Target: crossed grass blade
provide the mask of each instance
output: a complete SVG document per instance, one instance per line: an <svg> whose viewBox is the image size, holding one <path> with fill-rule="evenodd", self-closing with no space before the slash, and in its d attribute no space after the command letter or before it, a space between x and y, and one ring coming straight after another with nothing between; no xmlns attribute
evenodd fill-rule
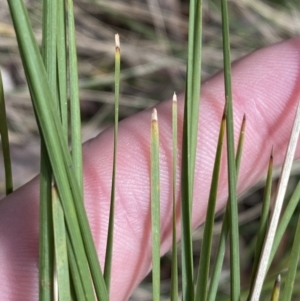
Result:
<svg viewBox="0 0 300 301"><path fill-rule="evenodd" d="M56 34L57 42L57 79L59 106L62 127L63 129L63 137L64 135L68 143L68 114L67 79L67 53L66 30L66 19L65 17L67 12L66 9L65 1L58 1L57 6L57 36Z"/></svg>
<svg viewBox="0 0 300 301"><path fill-rule="evenodd" d="M52 169L45 142L43 135L41 133L41 145L40 150L41 154L40 165L40 197L39 236L39 299L42 301L48 301L53 300L54 294L54 267L55 263L54 258L54 249L53 216L51 202L52 204ZM56 19L57 1L43 0L43 18L42 31L43 35L42 42L42 56L48 80L52 93L55 93L57 80L56 79L56 28L57 24ZM54 94L53 96L56 101L56 107L58 104Z"/></svg>
<svg viewBox="0 0 300 301"><path fill-rule="evenodd" d="M73 0L68 0L67 3L67 29L68 45L69 71L69 75L70 79L69 83L70 105L71 139L71 149L72 161L74 169L77 179L81 196L83 195L83 178L82 155L81 127L80 106L78 80L77 55L76 47L75 30L74 17L73 4Z"/></svg>
<svg viewBox="0 0 300 301"><path fill-rule="evenodd" d="M207 210L203 236L199 267L198 270L198 274L196 286L196 294L195 299L201 301L206 301L207 295L207 287L208 283L210 262L212 245L214 222L215 208L217 197L219 178L220 168L221 166L222 150L224 135L226 124L225 119L225 115L224 113L221 122L218 140L213 171Z"/></svg>
<svg viewBox="0 0 300 301"><path fill-rule="evenodd" d="M229 209L230 203L228 199L225 212L218 246L216 254L216 257L214 265L211 276L211 279L208 290L207 299L209 301L213 301L216 299L217 291L223 263L225 252L228 234L230 225L229 216ZM244 115L239 135L238 145L236 154L235 163L237 177L239 172L242 155L242 151L244 142L245 134L246 120L246 116Z"/></svg>
<svg viewBox="0 0 300 301"><path fill-rule="evenodd" d="M40 179L40 208L39 231L39 301L49 301L53 300L54 278L54 251L53 228L53 220L51 203L52 199L51 187L52 183L52 171L45 143L42 138L41 145L41 156Z"/></svg>
<svg viewBox="0 0 300 301"><path fill-rule="evenodd" d="M84 284L81 278L78 264L76 260L72 244L70 238L69 234L67 232L67 247L68 257L70 272L70 279L71 295L74 301L75 300L84 300L86 299L85 294Z"/></svg>
<svg viewBox="0 0 300 301"><path fill-rule="evenodd" d="M71 160L66 143L65 139L62 135L62 130L59 118L55 113L54 107L55 103L48 82L47 77L41 57L35 40L32 31L23 2L19 0L15 1L10 0L8 3L15 28L23 64L31 93L34 106L45 141L59 192L62 200L68 229L72 243L75 246L74 251L75 256L78 263L82 281L86 284L86 294L88 300L94 300L94 291L89 279L90 274L89 267L90 267L95 289L99 299L108 300L107 292L100 268L98 257L96 253L82 200L82 195L79 190L77 180L74 176L74 172ZM86 252L89 263L84 260Z"/></svg>
<svg viewBox="0 0 300 301"><path fill-rule="evenodd" d="M260 256L267 229L268 222L269 218L270 210L271 190L272 186L273 162L273 149L270 156L270 157L267 176L266 183L266 185L264 193L262 209L259 227L258 231L255 251L254 260L252 268L252 273L250 285L250 293L252 290L256 275Z"/></svg>
<svg viewBox="0 0 300 301"><path fill-rule="evenodd" d="M224 74L225 96L227 109L225 113L226 115L227 152L228 170L228 180L229 198L230 202L229 206L230 236L230 273L231 279L230 283L231 289L231 297L232 301L237 301L240 297L240 273L239 238L238 219L236 186L237 178L235 165L234 142L234 131L233 108L231 78L231 69L229 29L229 21L227 0L221 0L222 22L223 53L224 67Z"/></svg>
<svg viewBox="0 0 300 301"><path fill-rule="evenodd" d="M58 289L58 300L71 301L70 281L69 276L69 268L67 251L66 234L64 215L63 211L59 197L55 188L52 188L52 202L53 218L54 238L56 266L56 274Z"/></svg>
<svg viewBox="0 0 300 301"><path fill-rule="evenodd" d="M194 301L194 278L193 265L192 242L191 215L191 211L193 199L194 173L197 143L200 96L201 67L202 33L202 0L191 0L190 7L188 42L188 59L184 116L183 126L184 130L183 134L182 155L182 198L181 207L182 229L182 282L183 300Z"/></svg>

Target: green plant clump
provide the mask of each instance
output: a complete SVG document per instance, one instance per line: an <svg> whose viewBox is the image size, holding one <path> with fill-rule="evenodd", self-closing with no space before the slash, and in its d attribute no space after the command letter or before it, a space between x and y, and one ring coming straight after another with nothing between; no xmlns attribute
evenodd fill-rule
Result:
<svg viewBox="0 0 300 301"><path fill-rule="evenodd" d="M298 263L300 251L300 222L299 215L291 251L284 267L270 268L280 241L296 209L300 196L299 183L286 206L283 205L300 129L300 112L298 108L285 160L274 196L274 203L271 211L271 200L273 165L273 157L271 153L259 227L256 236L250 248L255 251L251 274L246 287L241 280L240 239L237 194L237 183L246 128L247 111L244 116L235 151L233 110L234 104L231 86L231 57L229 13L227 0L220 0L221 7L225 98L211 183L206 219L203 232L199 265L195 263L194 244L191 225L198 130L201 101L200 94L203 21L203 4L201 0L191 0L189 6L188 53L186 72L186 91L184 109L182 155L182 163L180 207L176 207L177 175L177 152L178 130L177 97L174 93L172 105L172 169L172 244L170 298L175 301L180 297L183 301L213 301L221 298L234 301L242 300L257 301L265 297L273 301L292 300L295 282L300 278ZM43 0L42 45L40 49L34 35L25 5L22 0L8 0L11 15L41 139L40 196L39 283L39 301L62 300L109 300L113 255L114 213L116 188L118 130L121 71L121 50L119 34L115 35L115 78L114 143L112 181L107 246L104 268L100 266L83 202L83 178L78 68L76 48L73 1ZM151 188L152 277L153 301L162 299L160 249L161 231L160 227L159 128L159 111L153 108L152 119L148 124L151 131L150 170ZM213 252L216 204L221 162L226 155L228 164L228 203L222 220L217 245L217 252ZM6 194L12 193L13 189L6 115L2 84L0 84L0 128L5 166ZM230 280L229 297L222 295L219 289L225 252L229 252ZM180 214L182 241L178 250L176 226ZM281 277L284 285L280 296ZM55 285L58 289L58 296L55 296ZM223 147L226 138L226 149Z"/></svg>

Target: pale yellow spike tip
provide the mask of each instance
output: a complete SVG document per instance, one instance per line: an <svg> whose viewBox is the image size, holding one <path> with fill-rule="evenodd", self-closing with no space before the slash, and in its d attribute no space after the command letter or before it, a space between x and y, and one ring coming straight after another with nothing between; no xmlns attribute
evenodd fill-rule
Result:
<svg viewBox="0 0 300 301"><path fill-rule="evenodd" d="M120 50L120 39L119 34L116 34L115 37L115 44L116 48L119 48Z"/></svg>
<svg viewBox="0 0 300 301"><path fill-rule="evenodd" d="M177 96L175 92L174 91L173 98L173 102L177 102Z"/></svg>
<svg viewBox="0 0 300 301"><path fill-rule="evenodd" d="M154 108L152 112L152 119L153 121L157 121L158 120L157 117L157 110Z"/></svg>

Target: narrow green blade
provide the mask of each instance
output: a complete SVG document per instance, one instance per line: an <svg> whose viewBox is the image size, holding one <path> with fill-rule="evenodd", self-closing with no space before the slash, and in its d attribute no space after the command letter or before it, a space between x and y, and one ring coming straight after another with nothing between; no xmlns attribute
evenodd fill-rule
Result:
<svg viewBox="0 0 300 301"><path fill-rule="evenodd" d="M54 287L54 255L53 218L51 205L52 201L51 186L52 188L52 170L44 138L40 130L41 136L40 186L40 198L39 247L39 297L40 301L49 301L53 299ZM55 98L56 86L56 29L57 24L56 19L57 1L45 0L43 2L43 15L42 30L43 34L42 45L42 52L43 60L47 74L48 81L54 98ZM56 109L58 108L57 99L56 102Z"/></svg>
<svg viewBox="0 0 300 301"><path fill-rule="evenodd" d="M111 195L110 210L108 231L107 244L105 259L104 277L108 291L110 287L111 269L112 261L113 241L114 221L115 194L116 184L116 174L117 152L118 126L119 116L119 107L120 85L120 43L119 36L118 33L115 37L115 112L114 135L114 142L113 165L112 180Z"/></svg>
<svg viewBox="0 0 300 301"><path fill-rule="evenodd" d="M213 301L216 299L217 291L223 263L225 252L227 240L229 229L229 205L230 203L228 199L221 231L216 257L209 287L207 297L207 301ZM242 154L242 150L244 142L246 119L245 115L244 115L239 135L239 139L238 144L236 157L235 161L237 176L239 171Z"/></svg>
<svg viewBox="0 0 300 301"><path fill-rule="evenodd" d="M79 195L81 199L79 204L75 200L76 211L80 227L85 250L88 261L91 274L93 281L96 294L99 300L107 300L108 296L107 290L100 266L99 260L96 251L83 204L82 200L83 196L83 176L82 157L81 134L80 105L78 83L77 53L76 50L75 27L74 21L73 2L72 0L68 0L67 10L68 22L68 32L69 56L69 65L70 85L69 89L70 93L71 125L71 136L72 158L73 167L77 178L77 182L73 177L68 178L72 181L71 185L78 185L79 191Z"/></svg>
<svg viewBox="0 0 300 301"><path fill-rule="evenodd" d="M172 265L171 270L172 268L171 275L171 301L178 301L178 265L177 242L176 219L177 216L176 203L176 185L177 163L177 148L178 136L177 132L178 126L178 114L177 97L175 92L173 96L172 109Z"/></svg>
<svg viewBox="0 0 300 301"><path fill-rule="evenodd" d="M158 125L157 112L154 108L152 113L151 128L151 217L152 239L152 274L153 296L153 301L160 301L160 188L159 165L159 132Z"/></svg>
<svg viewBox="0 0 300 301"><path fill-rule="evenodd" d="M252 270L251 283L249 292L251 292L256 275L260 256L267 229L269 218L270 210L271 190L272 186L273 158L273 151L272 151L269 162L265 191L264 192L262 211L260 221L259 230L258 230L256 246L254 260Z"/></svg>
<svg viewBox="0 0 300 301"><path fill-rule="evenodd" d="M57 42L57 75L58 95L61 120L63 130L63 134L68 142L68 108L67 85L67 54L66 31L66 8L65 1L58 1L57 6L58 6L57 11L57 36L56 34Z"/></svg>
<svg viewBox="0 0 300 301"><path fill-rule="evenodd" d="M58 292L59 300L67 301L71 300L70 288L69 271L68 258L67 254L66 235L66 231L63 211L56 189L52 188L52 200L53 218L54 234L54 238L56 266L56 271L58 287Z"/></svg>
<svg viewBox="0 0 300 301"><path fill-rule="evenodd" d="M294 285L297 271L298 267L300 252L300 214L298 217L298 221L296 231L294 236L294 240L289 260L288 267L288 272L286 278L282 295L282 300L288 301L293 299L292 298L292 297L294 289Z"/></svg>
<svg viewBox="0 0 300 301"><path fill-rule="evenodd" d="M71 142L72 156L73 167L76 175L79 188L82 196L83 194L83 178L82 155L81 126L80 107L78 80L77 55L76 49L75 30L73 4L73 0L68 0L67 12L68 18L68 35L69 63L69 72L70 82L69 86L70 100Z"/></svg>
<svg viewBox="0 0 300 301"><path fill-rule="evenodd" d="M183 300L194 301L194 278L193 265L192 242L191 215L193 195L195 162L196 154L198 131L200 95L201 71L202 29L202 0L191 0L189 14L188 57L185 104L184 111L182 157L182 198L181 207L182 229L182 282Z"/></svg>
<svg viewBox="0 0 300 301"><path fill-rule="evenodd" d="M190 192L189 183L191 179L189 175L189 169L188 164L190 156L188 150L188 124L187 105L187 101L185 101L184 124L183 136L182 157L182 172L181 183L182 187L181 208L181 217L182 237L181 244L182 248L181 252L182 270L182 285L183 301L194 301L194 278L193 265L192 242L191 215L191 207L192 197Z"/></svg>
<svg viewBox="0 0 300 301"><path fill-rule="evenodd" d="M53 228L53 224L51 202L51 191L52 175L52 171L45 144L43 140L41 142L41 157L40 180L40 210L39 233L39 301L53 301L53 291L54 287L53 283L54 271L54 247Z"/></svg>
<svg viewBox="0 0 300 301"><path fill-rule="evenodd" d="M83 284L83 283L80 276L79 267L76 261L76 259L74 253L73 246L72 246L68 232L67 233L67 248L68 256L70 271L71 289L73 289L77 299L73 299L76 300L86 300L85 295Z"/></svg>
<svg viewBox="0 0 300 301"><path fill-rule="evenodd" d="M229 203L230 237L230 271L231 279L230 283L231 287L231 301L238 301L240 298L240 270L239 247L239 239L238 216L237 205L236 184L237 180L234 150L234 134L233 107L231 85L231 67L230 52L229 27L227 0L221 0L222 14L222 27L223 47L224 69L225 89L226 107L227 105L226 116L227 151L228 169L228 176L229 182L228 184L230 205Z"/></svg>
<svg viewBox="0 0 300 301"><path fill-rule="evenodd" d="M0 73L0 132L2 148L4 163L5 175L5 179L6 195L10 194L13 190L13 187L12 172L10 155L9 142L8 133L7 122L6 111L4 97L3 83L2 80L1 71Z"/></svg>
<svg viewBox="0 0 300 301"><path fill-rule="evenodd" d="M212 243L214 223L215 208L217 197L220 170L222 154L223 141L226 124L225 121L225 116L223 113L223 117L221 122L218 141L211 184L205 223L200 258L196 288L196 295L195 299L201 301L205 301L207 296L207 289L209 274L210 262Z"/></svg>

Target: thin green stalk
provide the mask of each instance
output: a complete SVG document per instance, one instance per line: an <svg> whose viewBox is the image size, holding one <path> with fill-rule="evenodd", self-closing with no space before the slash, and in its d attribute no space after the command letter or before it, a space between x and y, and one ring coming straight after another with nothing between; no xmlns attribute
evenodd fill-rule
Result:
<svg viewBox="0 0 300 301"><path fill-rule="evenodd" d="M10 154L9 141L8 134L7 121L5 104L4 95L3 85L1 71L0 73L0 132L2 148L4 162L5 178L6 195L10 194L13 190L13 187L12 172Z"/></svg>
<svg viewBox="0 0 300 301"><path fill-rule="evenodd" d="M223 263L227 241L229 229L229 200L228 200L223 222L218 245L217 254L212 272L212 274L208 291L207 298L208 301L212 301L216 300L217 291Z"/></svg>
<svg viewBox="0 0 300 301"><path fill-rule="evenodd" d="M226 124L225 119L225 115L224 113L221 122L218 140L213 171L207 210L203 236L202 243L198 273L196 289L196 300L205 301L207 297L207 289L209 274L211 252L213 235L215 208L217 197L219 178L220 169L221 165L222 151L224 135Z"/></svg>
<svg viewBox="0 0 300 301"><path fill-rule="evenodd" d="M225 252L230 223L229 218L229 205L230 203L228 199L220 236L219 241L215 262L208 291L207 298L208 301L214 301L216 298L217 291L223 263ZM238 145L236 155L235 163L237 176L239 172L242 154L242 148L243 150L245 132L246 120L246 116L244 115L239 135Z"/></svg>
<svg viewBox="0 0 300 301"><path fill-rule="evenodd" d="M202 0L191 0L190 5L188 49L188 59L184 116L183 144L182 147L182 199L181 206L182 228L182 282L183 300L194 301L194 280L193 265L192 242L191 215L193 195L194 176L198 131L198 122L200 98L201 66L202 26Z"/></svg>
<svg viewBox="0 0 300 301"><path fill-rule="evenodd" d="M286 278L282 295L282 300L288 301L293 299L292 298L292 297L294 289L294 285L297 271L298 267L300 252L300 214L298 217L298 221L296 231L294 236L294 240L289 260L288 268L288 272Z"/></svg>
<svg viewBox="0 0 300 301"><path fill-rule="evenodd" d="M68 141L68 112L67 89L67 59L66 28L66 8L65 1L58 1L57 6L58 4L57 17L57 61L58 97L59 99L61 120L64 136L66 137L66 141Z"/></svg>
<svg viewBox="0 0 300 301"><path fill-rule="evenodd" d="M76 47L75 30L74 17L73 4L73 0L68 0L67 12L68 20L68 30L69 62L69 72L70 82L69 84L70 102L71 140L72 158L74 170L78 181L79 189L83 196L83 178L82 155L81 126L80 107L78 80L77 55Z"/></svg>
<svg viewBox="0 0 300 301"><path fill-rule="evenodd" d="M115 196L116 182L116 174L117 152L118 128L119 115L120 81L120 41L118 33L115 37L115 108L114 139L113 163L112 182L111 193L110 210L109 221L108 232L106 253L105 257L104 280L105 280L108 292L109 292L110 284L112 259L113 243L114 219Z"/></svg>
<svg viewBox="0 0 300 301"><path fill-rule="evenodd" d="M42 26L43 26L42 30L43 34L42 45L42 54L45 67L50 87L54 98L56 98L57 84L57 61L56 63L57 55L56 41L57 23L57 6L58 0L43 0L43 22Z"/></svg>
<svg viewBox="0 0 300 301"><path fill-rule="evenodd" d="M157 112L154 108L152 113L151 128L151 188L151 216L152 238L152 274L153 296L154 301L160 301L160 187L159 164L159 130L158 125Z"/></svg>
<svg viewBox="0 0 300 301"><path fill-rule="evenodd" d="M40 211L39 234L39 301L53 301L53 296L54 259L54 249L53 226L51 202L51 191L52 171L45 144L43 140L41 142L41 157L40 180Z"/></svg>
<svg viewBox="0 0 300 301"><path fill-rule="evenodd" d="M182 267L182 287L183 301L194 301L194 280L193 265L192 242L191 216L190 203L192 202L192 198L189 187L188 182L191 181L189 174L189 169L188 164L190 156L188 150L188 124L187 107L187 103L185 100L184 121L183 137L182 156L182 176L181 183L182 187L181 208L182 245L181 255Z"/></svg>
<svg viewBox="0 0 300 301"><path fill-rule="evenodd" d="M53 299L53 291L54 287L53 283L54 261L54 248L53 219L51 203L52 203L52 195L51 191L52 181L52 170L43 135L41 134L41 145L40 178L40 200L39 245L39 297L40 301L49 301ZM42 45L42 54L45 67L47 73L47 77L54 99L56 88L56 26L57 24L56 19L57 1L43 0L43 19L42 30L43 34Z"/></svg>
<svg viewBox="0 0 300 301"><path fill-rule="evenodd" d="M192 28L189 32L189 47L193 49L192 57L189 52L188 63L188 93L192 93L191 94L188 99L189 104L188 109L188 121L190 126L189 131L189 143L190 159L189 163L190 173L191 179L190 186L191 196L193 193L194 177L194 173L197 147L198 131L199 110L200 102L201 74L201 66L202 44L202 0L192 0L190 4L190 14L194 14L194 21L193 25L189 20L189 29ZM189 70L191 70L191 74L189 74ZM192 34L190 37L190 33ZM190 202L190 206L192 205Z"/></svg>
<svg viewBox="0 0 300 301"><path fill-rule="evenodd" d="M243 145L244 145L245 134L246 122L246 116L244 113L243 117L239 134L238 144L236 154L235 161L236 171L237 179L238 177L239 171L241 162Z"/></svg>
<svg viewBox="0 0 300 301"><path fill-rule="evenodd" d="M251 283L249 292L251 292L257 271L257 269L261 252L267 229L270 211L270 205L271 195L272 183L273 177L272 179L273 167L273 150L272 150L269 162L267 177L265 190L264 193L262 211L261 215L259 228L257 237L255 253L253 265L252 270Z"/></svg>
<svg viewBox="0 0 300 301"><path fill-rule="evenodd" d="M59 300L70 301L71 299L70 287L69 274L69 268L67 252L66 239L66 231L65 226L64 215L62 207L60 202L59 197L55 188L52 188L52 198L53 220L55 249L56 267L56 271L58 287L58 292Z"/></svg>
<svg viewBox="0 0 300 301"><path fill-rule="evenodd" d="M178 265L177 242L176 219L177 216L176 207L176 185L177 163L177 146L178 136L177 132L178 124L178 114L177 97L175 92L173 96L172 107L172 263L171 270L172 268L171 275L171 301L178 301Z"/></svg>
<svg viewBox="0 0 300 301"><path fill-rule="evenodd" d="M80 276L79 267L76 261L76 259L74 253L73 246L72 246L68 232L67 233L67 247L69 266L70 270L71 290L73 289L77 299L74 300L86 300L85 295L83 284L83 283Z"/></svg>
<svg viewBox="0 0 300 301"><path fill-rule="evenodd" d="M60 117L55 114L54 101L48 82L46 74L36 41L35 41L26 10L21 0L9 0L8 2L16 33L25 72L32 95L33 102L45 140L51 163L64 210L68 229L72 243L77 248L74 248L74 254L78 263L82 281L86 284L88 299L94 300L94 292L93 288L89 283L90 275L92 275L95 286L95 290L102 300L107 300L108 296L95 247L93 241L82 199L82 195L78 187L78 180L74 176L74 172L71 159L60 122ZM87 255L89 267L85 259L85 251Z"/></svg>
<svg viewBox="0 0 300 301"><path fill-rule="evenodd" d="M230 200L229 210L230 222L230 270L231 279L230 283L231 287L231 300L236 301L240 299L240 270L239 247L239 239L238 216L237 206L236 183L237 182L236 177L235 159L234 150L234 132L233 109L231 85L231 64L230 55L229 26L228 13L227 0L221 0L222 12L222 26L223 46L224 68L225 91L225 95L227 107L226 114L226 123L227 145L228 175L229 200Z"/></svg>

